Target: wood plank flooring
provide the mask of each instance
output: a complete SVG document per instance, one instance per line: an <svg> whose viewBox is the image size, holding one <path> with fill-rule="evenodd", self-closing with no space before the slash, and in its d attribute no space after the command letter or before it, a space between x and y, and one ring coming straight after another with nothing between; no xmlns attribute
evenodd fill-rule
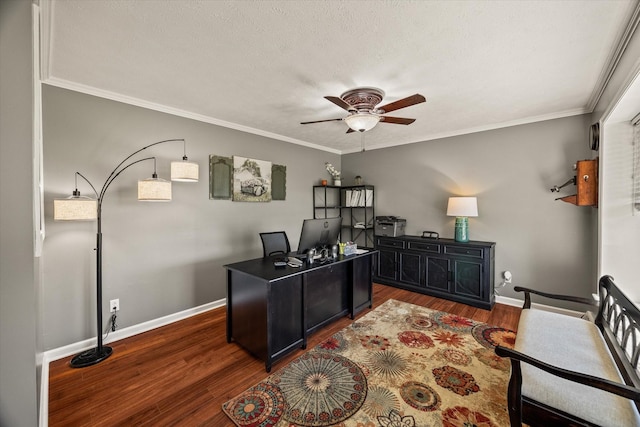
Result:
<svg viewBox="0 0 640 427"><path fill-rule="evenodd" d="M226 313L223 307L157 329L109 344L115 350L112 356L98 365L79 369L69 368L70 357L52 362L49 373L49 426L166 426L170 425L193 426L233 426L221 409L222 404L266 377L264 364L235 344L226 342ZM519 308L498 304L490 311L406 291L384 285L374 284L374 308L390 298L456 314L490 324L516 330L520 312ZM309 349L351 323L351 319L345 317L312 335L308 343ZM272 373L304 352L300 348L274 364ZM364 310L358 318L370 311Z"/></svg>

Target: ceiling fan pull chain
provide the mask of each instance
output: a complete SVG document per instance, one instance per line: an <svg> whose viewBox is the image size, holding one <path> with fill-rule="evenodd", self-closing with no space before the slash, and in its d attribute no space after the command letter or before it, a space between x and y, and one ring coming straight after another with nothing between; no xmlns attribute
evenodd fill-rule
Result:
<svg viewBox="0 0 640 427"><path fill-rule="evenodd" d="M364 152L365 150L365 144L364 140L365 136L364 137L365 133L363 132L361 132L361 152Z"/></svg>

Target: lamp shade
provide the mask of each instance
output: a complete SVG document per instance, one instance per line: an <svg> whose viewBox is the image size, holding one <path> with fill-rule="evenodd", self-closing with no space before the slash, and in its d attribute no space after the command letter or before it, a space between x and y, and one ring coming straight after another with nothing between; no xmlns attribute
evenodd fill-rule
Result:
<svg viewBox="0 0 640 427"><path fill-rule="evenodd" d="M352 130L362 132L367 131L375 127L380 120L380 116L378 115L366 112L359 112L347 116L344 120L347 124Z"/></svg>
<svg viewBox="0 0 640 427"><path fill-rule="evenodd" d="M172 191L171 182L158 178L149 178L147 179L138 181L138 200L143 201L170 201L172 198Z"/></svg>
<svg viewBox="0 0 640 427"><path fill-rule="evenodd" d="M97 200L84 196L72 196L65 199L54 199L54 220L93 220L97 219Z"/></svg>
<svg viewBox="0 0 640 427"><path fill-rule="evenodd" d="M464 217L478 217L477 198L475 197L451 197L448 199L447 216Z"/></svg>
<svg viewBox="0 0 640 427"><path fill-rule="evenodd" d="M171 163L171 181L194 182L198 182L199 178L199 166L197 163L185 161L175 161Z"/></svg>

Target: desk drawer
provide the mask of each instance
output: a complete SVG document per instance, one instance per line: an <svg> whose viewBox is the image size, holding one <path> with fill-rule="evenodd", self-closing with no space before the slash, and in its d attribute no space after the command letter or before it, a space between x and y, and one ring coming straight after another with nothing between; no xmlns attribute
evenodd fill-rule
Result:
<svg viewBox="0 0 640 427"><path fill-rule="evenodd" d="M380 247L385 248L389 248L404 249L405 247L405 241L391 238L377 238L377 246Z"/></svg>
<svg viewBox="0 0 640 427"><path fill-rule="evenodd" d="M436 243L428 242L408 242L408 249L420 251L425 251L435 253L441 253L441 245Z"/></svg>
<svg viewBox="0 0 640 427"><path fill-rule="evenodd" d="M445 254L460 255L474 257L479 258L483 258L483 250L479 248L470 248L459 246L445 246Z"/></svg>

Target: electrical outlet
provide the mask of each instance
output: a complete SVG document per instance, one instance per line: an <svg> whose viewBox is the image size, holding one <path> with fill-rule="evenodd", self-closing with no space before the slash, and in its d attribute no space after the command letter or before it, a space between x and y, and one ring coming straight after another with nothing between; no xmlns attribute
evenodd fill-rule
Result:
<svg viewBox="0 0 640 427"><path fill-rule="evenodd" d="M112 299L114 300L110 300L110 312L115 312L120 310L119 299Z"/></svg>
<svg viewBox="0 0 640 427"><path fill-rule="evenodd" d="M504 282L507 283L511 283L512 281L512 273L509 271L504 271L503 274Z"/></svg>

